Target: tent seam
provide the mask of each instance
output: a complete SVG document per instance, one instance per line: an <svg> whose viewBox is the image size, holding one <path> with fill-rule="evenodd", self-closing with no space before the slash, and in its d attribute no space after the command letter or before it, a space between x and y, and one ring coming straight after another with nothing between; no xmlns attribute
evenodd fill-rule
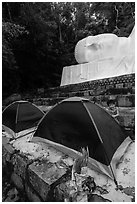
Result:
<svg viewBox="0 0 137 204"><path fill-rule="evenodd" d="M99 131L92 116L91 115L84 102L82 100L82 103L86 110L91 119L91 121L92 121L95 128L97 132L99 138L102 144L103 144L103 141L99 133Z"/></svg>
<svg viewBox="0 0 137 204"><path fill-rule="evenodd" d="M105 154L108 160L107 152L106 154L105 148L103 144L103 141L100 135L97 127L94 120L86 106L86 105L82 100L82 103L86 110L89 115L89 116L91 119L97 132L99 138L102 144L104 151ZM111 166L111 162L110 161L109 166L110 167L114 180L114 181L116 184L117 186L117 183L113 170Z"/></svg>
<svg viewBox="0 0 137 204"><path fill-rule="evenodd" d="M45 113L44 114L42 118L40 120L37 125L37 128L38 128L41 123L49 112L50 111L54 109L58 104L55 105L49 110ZM31 136L34 137L35 131L34 134ZM60 101L60 103L61 103L61 102ZM36 130L37 130L37 129L36 129Z"/></svg>

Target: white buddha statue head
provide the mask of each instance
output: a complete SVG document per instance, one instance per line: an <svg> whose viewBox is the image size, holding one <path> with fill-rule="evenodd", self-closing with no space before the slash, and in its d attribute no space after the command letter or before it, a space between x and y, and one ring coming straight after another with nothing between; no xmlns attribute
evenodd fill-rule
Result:
<svg viewBox="0 0 137 204"><path fill-rule="evenodd" d="M81 64L81 63L85 63L95 61L106 60L112 58L118 59L128 55L134 52L134 28L131 34L128 38L126 37L118 37L117 35L113 34L101 34L94 36L90 36L83 39L78 42L75 48L75 57L77 62Z"/></svg>

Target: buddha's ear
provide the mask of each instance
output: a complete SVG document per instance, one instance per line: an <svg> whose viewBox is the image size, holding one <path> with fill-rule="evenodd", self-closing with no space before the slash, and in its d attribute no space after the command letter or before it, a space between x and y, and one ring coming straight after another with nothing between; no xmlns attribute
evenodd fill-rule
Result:
<svg viewBox="0 0 137 204"><path fill-rule="evenodd" d="M92 50L92 51L96 51L100 48L100 44L99 43L97 44L98 43L94 43L86 47L88 48Z"/></svg>

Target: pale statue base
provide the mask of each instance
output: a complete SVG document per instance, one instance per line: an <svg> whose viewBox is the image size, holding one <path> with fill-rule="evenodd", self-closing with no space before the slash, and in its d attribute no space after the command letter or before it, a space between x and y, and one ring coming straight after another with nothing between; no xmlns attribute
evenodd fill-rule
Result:
<svg viewBox="0 0 137 204"><path fill-rule="evenodd" d="M80 83L87 81L91 81L99 79L114 77L128 74L135 73L135 63L134 56L128 56L128 58L124 58L120 60L117 60L117 61L113 59L104 60L96 62L97 61L83 64L74 65L66 67L63 68L63 70L61 82L61 86Z"/></svg>

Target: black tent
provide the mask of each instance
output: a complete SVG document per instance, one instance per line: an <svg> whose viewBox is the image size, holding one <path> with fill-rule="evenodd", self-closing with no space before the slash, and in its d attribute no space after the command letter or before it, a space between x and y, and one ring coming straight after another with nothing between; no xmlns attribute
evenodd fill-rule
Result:
<svg viewBox="0 0 137 204"><path fill-rule="evenodd" d="M41 118L45 115L44 114L38 107L31 103L27 101L16 101L9 105L3 110L2 117L2 124L7 128L11 130L12 133L13 131L14 136L18 137L16 133L18 133L22 131L36 126Z"/></svg>
<svg viewBox="0 0 137 204"><path fill-rule="evenodd" d="M123 154L128 145L131 141L129 137L127 137L115 119L101 107L98 105L93 103L87 99L77 97L73 97L62 101L50 110L44 117L40 122L36 131L33 138L38 137L44 138L49 141L49 140L59 147L59 150L62 150L66 152L71 152L74 150L79 151L81 147L85 147L88 146L89 150L89 164L92 168L105 174L114 179L116 175L115 174L115 168L117 163Z"/></svg>

